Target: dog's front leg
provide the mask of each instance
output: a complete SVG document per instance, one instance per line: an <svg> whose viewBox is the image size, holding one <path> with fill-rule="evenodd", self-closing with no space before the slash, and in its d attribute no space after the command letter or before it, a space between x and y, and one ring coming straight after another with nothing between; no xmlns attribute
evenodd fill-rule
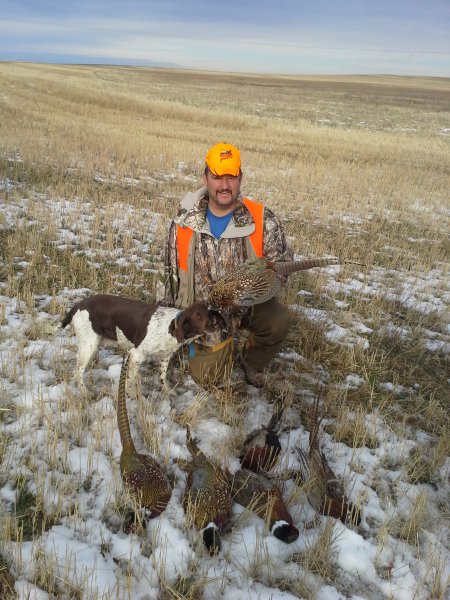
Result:
<svg viewBox="0 0 450 600"><path fill-rule="evenodd" d="M84 396L88 396L89 395L89 391L84 381L83 377L85 370L83 367L77 369L77 381L78 387L80 391Z"/></svg>

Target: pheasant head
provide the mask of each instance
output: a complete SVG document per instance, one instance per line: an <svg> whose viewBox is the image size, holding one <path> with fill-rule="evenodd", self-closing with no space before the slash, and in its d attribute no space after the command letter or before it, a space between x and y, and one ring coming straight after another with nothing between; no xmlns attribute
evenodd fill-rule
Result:
<svg viewBox="0 0 450 600"><path fill-rule="evenodd" d="M299 537L299 532L293 523L293 519L289 513L282 496L281 490L272 482L266 477L260 473L255 473L246 469L242 469L235 473L232 487L233 493L233 498L243 506L255 513L267 522L273 535L282 541L288 544L293 542Z"/></svg>

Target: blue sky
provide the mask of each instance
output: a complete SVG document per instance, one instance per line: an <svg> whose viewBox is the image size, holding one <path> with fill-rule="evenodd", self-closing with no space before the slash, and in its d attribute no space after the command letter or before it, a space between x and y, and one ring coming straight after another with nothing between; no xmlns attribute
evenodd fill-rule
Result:
<svg viewBox="0 0 450 600"><path fill-rule="evenodd" d="M414 75L450 76L450 0L227 0L78 0L40 1L0 0L0 60L17 60L65 63L94 63L163 66L224 71L313 74L380 73Z"/></svg>

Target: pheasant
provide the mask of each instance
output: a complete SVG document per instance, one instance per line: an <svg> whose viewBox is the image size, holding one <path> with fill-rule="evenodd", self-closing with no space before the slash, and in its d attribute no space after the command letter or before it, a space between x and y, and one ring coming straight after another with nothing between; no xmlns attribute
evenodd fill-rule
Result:
<svg viewBox="0 0 450 600"><path fill-rule="evenodd" d="M122 450L120 458L120 466L122 478L129 491L143 509L150 512L150 518L160 515L165 509L171 497L172 488L165 474L157 462L150 456L137 453L131 435L130 427L127 413L125 392L128 366L128 357L125 357L122 365L119 382L117 409L118 426L122 445Z"/></svg>
<svg viewBox="0 0 450 600"><path fill-rule="evenodd" d="M199 530L203 530L203 542L211 555L215 554L221 549L220 532L229 522L232 504L231 489L227 476L223 470L211 463L200 449L192 437L188 426L187 431L187 447L192 457L192 461L189 467L187 486L187 492L184 498L183 503L188 517Z"/></svg>
<svg viewBox="0 0 450 600"><path fill-rule="evenodd" d="M280 489L266 477L259 473L255 473L247 469L242 469L235 473L232 488L233 498L243 506L255 513L262 518L268 521L271 533L280 540L288 544L293 542L299 537L299 530L294 526L293 521L283 500Z"/></svg>
<svg viewBox="0 0 450 600"><path fill-rule="evenodd" d="M231 273L227 274L218 280L209 291L208 302L210 306L217 310L236 307L247 307L265 302L272 298L280 289L285 278L292 273L313 268L341 264L337 258L327 258L309 259L296 261L274 262L262 257L249 260L235 268Z"/></svg>
<svg viewBox="0 0 450 600"><path fill-rule="evenodd" d="M298 449L298 455L301 465L300 469L293 473L298 484L305 484L307 497L310 504L320 514L337 518L344 522L349 520L358 526L361 520L360 510L346 498L342 485L329 465L319 446L318 437L319 423L316 423L310 434L309 457L302 449Z"/></svg>
<svg viewBox="0 0 450 600"><path fill-rule="evenodd" d="M246 438L244 442L244 448L240 457L241 467L255 472L264 471L269 471L276 463L281 450L281 446L276 429L283 413L284 406L281 402L277 402L274 412L268 424L250 433Z"/></svg>

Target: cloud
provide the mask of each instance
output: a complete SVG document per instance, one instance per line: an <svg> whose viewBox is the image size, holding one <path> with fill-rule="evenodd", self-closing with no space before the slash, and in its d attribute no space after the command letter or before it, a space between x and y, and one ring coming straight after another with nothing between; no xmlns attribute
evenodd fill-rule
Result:
<svg viewBox="0 0 450 600"><path fill-rule="evenodd" d="M148 0L132 0L126 3L114 0L108 3L99 1L70 3L50 2L4 2L0 2L3 11L0 23L0 58L7 56L27 61L27 56L59 56L78 62L102 59L119 63L143 63L168 62L190 68L289 73L310 72L387 72L450 75L450 37L448 31L450 8L437 0L424 4L416 0L400 0L394 3L381 0L377 3L361 0L317 0L313 3L290 0L279 0L275 3L264 0L239 1L229 0L225 10L205 0L163 2ZM428 7L431 3L440 9L435 13Z"/></svg>

